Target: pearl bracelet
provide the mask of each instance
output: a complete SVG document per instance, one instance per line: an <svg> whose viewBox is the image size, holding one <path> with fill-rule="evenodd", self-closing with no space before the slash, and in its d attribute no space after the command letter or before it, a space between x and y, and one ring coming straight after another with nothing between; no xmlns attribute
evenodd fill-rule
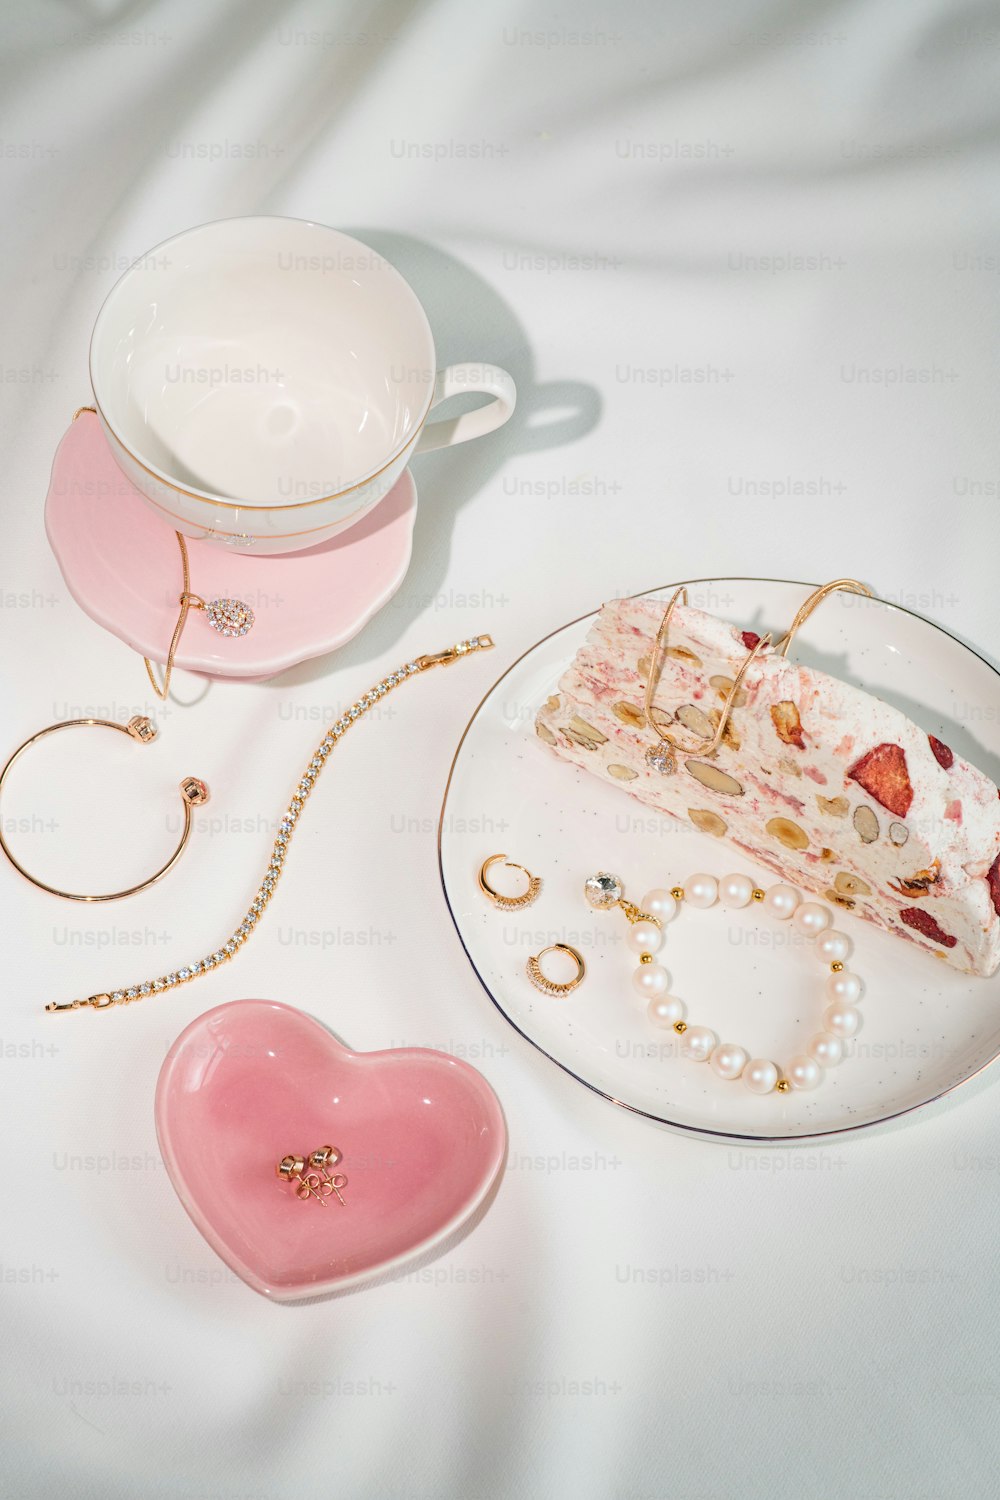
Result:
<svg viewBox="0 0 1000 1500"><path fill-rule="evenodd" d="M703 873L694 874L685 885L648 891L639 907L625 899L623 883L614 875L601 871L585 881L585 896L596 909L621 908L630 922L627 945L640 959L633 976L633 987L647 1003L647 1014L653 1025L671 1029L679 1036L681 1055L691 1062L708 1062L720 1079L740 1080L755 1094L813 1089L822 1082L825 1069L841 1061L844 1041L856 1034L862 1020L856 1006L863 993L862 979L844 966L852 945L847 935L832 928L830 908L821 902L804 901L797 890L782 883L762 890L749 876L738 874L717 878ZM826 983L827 1005L821 1030L811 1038L804 1053L793 1057L784 1073L769 1059L751 1057L743 1046L721 1041L710 1027L687 1025L685 1003L668 993L670 978L666 969L653 958L664 942L664 926L677 915L681 902L705 910L718 902L735 910L756 902L774 919L790 922L830 970Z"/></svg>

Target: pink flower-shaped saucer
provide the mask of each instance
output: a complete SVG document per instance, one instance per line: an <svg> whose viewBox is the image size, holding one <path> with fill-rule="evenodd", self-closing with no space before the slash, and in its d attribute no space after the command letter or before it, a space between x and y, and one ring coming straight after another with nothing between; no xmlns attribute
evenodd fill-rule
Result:
<svg viewBox="0 0 1000 1500"><path fill-rule="evenodd" d="M253 627L244 635L221 635L199 610L190 612L176 655L177 666L215 676L254 680L268 677L304 660L327 653L354 637L397 591L408 569L416 510L416 486L406 470L392 489L371 512L339 537L313 548L280 556L254 556L231 552L219 543L187 538L192 591L207 601L242 602L254 615ZM173 528L156 514L115 463L95 414L84 410L71 425L56 450L45 509L48 538L71 594L88 615L145 657L163 663L175 627L183 582L181 554Z"/></svg>
<svg viewBox="0 0 1000 1500"><path fill-rule="evenodd" d="M360 1054L349 1051L315 1020L291 1006L263 999L223 1003L196 1019L178 1036L160 1070L155 1099L156 1127L163 1158L173 1186L196 1227L225 1262L253 1289L282 1302L338 1291L387 1273L444 1244L485 1201L504 1161L507 1132L499 1102L485 1079L467 1063L431 1049L402 1049ZM330 1144L343 1154L335 1169L348 1179L338 1196L297 1198L294 1185L279 1179L275 1168L285 1155L304 1156Z"/></svg>

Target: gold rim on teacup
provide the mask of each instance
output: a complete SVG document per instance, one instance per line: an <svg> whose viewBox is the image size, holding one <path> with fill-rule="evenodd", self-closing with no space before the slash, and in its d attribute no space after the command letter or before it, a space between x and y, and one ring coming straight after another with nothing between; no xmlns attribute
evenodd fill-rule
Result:
<svg viewBox="0 0 1000 1500"><path fill-rule="evenodd" d="M176 529L251 552L288 551L322 542L355 524L389 492L414 454L483 436L509 420L517 397L508 372L481 361L436 368L433 333L416 293L390 262L364 243L313 221L269 215L210 221L167 239L133 263L112 288L98 314L89 351L95 409L117 463L146 501ZM436 405L464 391L489 395L492 400L455 418L427 420ZM344 482L313 478L333 453L345 472ZM284 480L296 487L323 491L285 500L271 497ZM312 524L287 531L287 521L301 517ZM205 352L216 352L216 365L204 364ZM156 462L157 446L174 462ZM214 474L218 492L201 479Z"/></svg>

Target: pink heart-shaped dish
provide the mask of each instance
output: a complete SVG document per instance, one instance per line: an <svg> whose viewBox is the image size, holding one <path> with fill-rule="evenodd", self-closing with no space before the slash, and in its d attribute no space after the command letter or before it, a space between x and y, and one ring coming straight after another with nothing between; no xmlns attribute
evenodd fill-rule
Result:
<svg viewBox="0 0 1000 1500"><path fill-rule="evenodd" d="M156 1128L165 1165L178 1196L197 1228L220 1256L249 1286L274 1300L289 1301L339 1290L387 1272L443 1243L485 1200L505 1158L506 1129L499 1101L483 1077L467 1063L430 1049L401 1049L359 1054L344 1048L320 1023L293 1007L273 1001L243 1000L218 1006L193 1021L174 1042L161 1069L155 1099ZM305 1156L327 1144L344 1153L336 1169L347 1177L342 1207L336 1197L297 1199L293 1186L278 1179L275 1165L286 1155Z"/></svg>

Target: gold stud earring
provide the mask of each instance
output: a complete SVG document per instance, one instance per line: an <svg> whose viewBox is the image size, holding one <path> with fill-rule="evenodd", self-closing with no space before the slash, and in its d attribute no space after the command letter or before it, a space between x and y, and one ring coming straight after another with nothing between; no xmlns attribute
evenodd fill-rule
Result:
<svg viewBox="0 0 1000 1500"><path fill-rule="evenodd" d="M529 957L526 967L528 976L532 984L540 991L557 998L567 995L580 984L586 973L586 966L580 953L568 944L557 943L545 948L536 956ZM548 978L542 971L540 961L546 954L556 951L566 953L573 959L577 967L577 975L567 982L557 982Z"/></svg>
<svg viewBox="0 0 1000 1500"><path fill-rule="evenodd" d="M507 860L506 854L500 853L489 857L481 866L478 877L479 888L499 910L513 910L525 907L536 899L542 887L542 880L530 872L524 866ZM518 896L505 896L493 889L487 878L487 873L491 866L499 862L505 862L505 867L521 871L528 879L527 889Z"/></svg>
<svg viewBox="0 0 1000 1500"><path fill-rule="evenodd" d="M319 1190L319 1177L314 1173L306 1174L306 1159L295 1155L285 1155L276 1166L276 1175L283 1181L293 1183L296 1197L303 1201L312 1196L322 1205L326 1200Z"/></svg>
<svg viewBox="0 0 1000 1500"><path fill-rule="evenodd" d="M348 1179L343 1173L330 1174L329 1168L337 1166L342 1159L342 1153L336 1148L330 1145L326 1145L312 1152L308 1159L309 1165L317 1169L321 1176L320 1190L326 1198L335 1192L341 1206L347 1206L340 1190L347 1186Z"/></svg>

